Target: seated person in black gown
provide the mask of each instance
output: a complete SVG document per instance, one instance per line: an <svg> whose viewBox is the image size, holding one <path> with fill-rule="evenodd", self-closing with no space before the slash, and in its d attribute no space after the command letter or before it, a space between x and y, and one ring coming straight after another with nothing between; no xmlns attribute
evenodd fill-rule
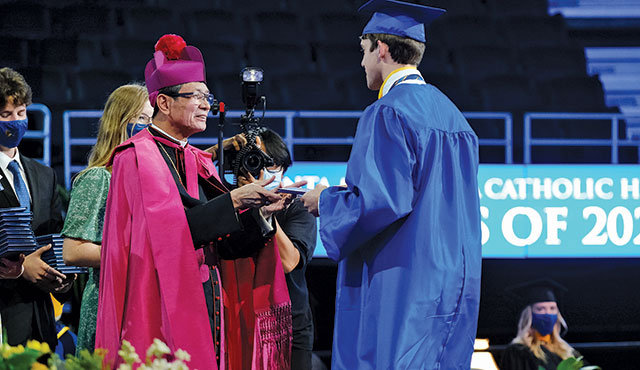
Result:
<svg viewBox="0 0 640 370"><path fill-rule="evenodd" d="M500 370L537 370L541 368L547 370L555 370L560 362L570 357L580 358L580 354L560 336L561 329L567 330L567 325L558 308L556 296L560 295L566 288L551 279L542 279L507 288L513 293L523 300L526 306L521 313L518 325L518 331L517 335L503 353L500 365Z"/></svg>

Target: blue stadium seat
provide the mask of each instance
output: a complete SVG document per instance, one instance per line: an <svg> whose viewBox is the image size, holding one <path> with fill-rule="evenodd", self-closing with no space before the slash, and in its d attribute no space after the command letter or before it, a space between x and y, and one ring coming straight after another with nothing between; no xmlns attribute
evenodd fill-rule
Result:
<svg viewBox="0 0 640 370"><path fill-rule="evenodd" d="M488 111L528 111L540 109L540 100L535 89L530 83L529 79L525 77L517 75L503 75L490 77L473 85L473 91L478 91L482 99L484 109Z"/></svg>
<svg viewBox="0 0 640 370"><path fill-rule="evenodd" d="M113 10L102 5L90 4L73 4L59 8L50 8L52 36L57 37L79 36L77 35L87 36L96 35L111 36L116 29L115 14Z"/></svg>
<svg viewBox="0 0 640 370"><path fill-rule="evenodd" d="M128 9L123 12L123 21L126 34L129 38L135 38L141 40L148 40L154 42L158 40L163 34L172 33L182 35L184 34L185 28L181 18L179 17L179 13L172 9L163 9L155 7L139 7Z"/></svg>
<svg viewBox="0 0 640 370"><path fill-rule="evenodd" d="M564 20L560 14L552 17L546 16L535 17L529 16L516 16L505 18L503 26L512 47L517 48L526 48L540 46L559 46L568 45L568 33L565 27Z"/></svg>
<svg viewBox="0 0 640 370"><path fill-rule="evenodd" d="M565 46L552 46L548 47L533 47L520 51L520 56L523 66L530 77L537 81L544 81L565 76L586 76L586 65L584 51L582 47L577 46L573 47Z"/></svg>
<svg viewBox="0 0 640 370"><path fill-rule="evenodd" d="M257 42L249 44L247 49L248 61L249 65L263 68L266 75L277 75L301 73L312 71L312 64L311 51L310 47L306 45L283 43Z"/></svg>
<svg viewBox="0 0 640 370"><path fill-rule="evenodd" d="M431 24L427 32L427 43L431 40L436 43L445 45L452 48L466 46L502 46L506 45L506 39L502 30L498 28L493 20L487 16L455 16L446 14ZM430 33L434 35L429 38Z"/></svg>
<svg viewBox="0 0 640 370"><path fill-rule="evenodd" d="M502 0L486 0L492 12L498 16L509 16L513 15L530 16L546 16L548 13L548 7L547 0L530 0L524 1Z"/></svg>
<svg viewBox="0 0 640 370"><path fill-rule="evenodd" d="M248 29L249 27L245 18L227 9L217 8L219 9L201 10L183 13L182 18L186 28L187 33L185 38L189 44L197 45L200 40L232 42L242 46L249 35Z"/></svg>
<svg viewBox="0 0 640 370"><path fill-rule="evenodd" d="M314 74L293 74L276 79L279 85L284 87L288 105L291 109L308 110L337 110L344 109L349 106L344 92L337 88L333 81L324 75Z"/></svg>
<svg viewBox="0 0 640 370"><path fill-rule="evenodd" d="M545 98L545 109L556 111L585 112L604 112L608 111L604 102L604 95L601 82L597 76L569 76L557 78L546 82L539 83L539 88Z"/></svg>
<svg viewBox="0 0 640 370"><path fill-rule="evenodd" d="M24 66L27 64L28 57L27 59L28 52L27 41L23 39L1 35L0 38L0 44L4 46L0 48L0 64L4 67L10 67L14 68Z"/></svg>
<svg viewBox="0 0 640 370"><path fill-rule="evenodd" d="M516 67L515 59L510 48L498 46L479 47L473 46L468 46L457 49L454 54L455 62L458 71L470 84L484 79L493 76L508 74L515 74L519 72Z"/></svg>
<svg viewBox="0 0 640 370"><path fill-rule="evenodd" d="M35 39L43 37L47 37L49 33L48 10L41 2L35 1L14 1L2 5L2 9L0 12L0 34L5 37L10 36L18 37L28 39Z"/></svg>
<svg viewBox="0 0 640 370"><path fill-rule="evenodd" d="M362 54L356 39L354 42L347 44L324 44L318 45L314 48L318 69L329 76L339 76L352 75L365 72L360 64L362 59Z"/></svg>
<svg viewBox="0 0 640 370"><path fill-rule="evenodd" d="M303 22L298 14L291 12L280 12L273 11L269 12L259 12L249 17L249 25L252 31L251 36L251 40L269 42L296 44L302 45L308 43L311 34L309 25Z"/></svg>
<svg viewBox="0 0 640 370"><path fill-rule="evenodd" d="M73 102L82 103L88 108L101 108L106 100L113 90L122 85L130 82L132 79L130 75L119 70L101 69L96 70L86 70L75 73L72 78L73 96Z"/></svg>
<svg viewBox="0 0 640 370"><path fill-rule="evenodd" d="M246 65L244 55L244 50L236 44L232 42L216 41L199 41L193 45L197 45L200 50L201 50L207 69L213 73L217 74L236 73L238 74L243 66Z"/></svg>
<svg viewBox="0 0 640 370"><path fill-rule="evenodd" d="M332 10L331 12L325 12L312 18L315 30L315 35L314 39L320 43L332 45L340 44L345 45L357 45L359 42L358 38L362 33L363 29L367 19L353 12L349 13L339 13Z"/></svg>

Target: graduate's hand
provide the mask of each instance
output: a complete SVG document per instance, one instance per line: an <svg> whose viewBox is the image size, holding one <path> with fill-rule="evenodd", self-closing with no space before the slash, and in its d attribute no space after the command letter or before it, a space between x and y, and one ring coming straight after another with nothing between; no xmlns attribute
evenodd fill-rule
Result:
<svg viewBox="0 0 640 370"><path fill-rule="evenodd" d="M324 185L318 184L315 188L311 190L302 196L301 199L308 212L317 217L319 216L318 212L319 200L322 190L323 191L328 187Z"/></svg>
<svg viewBox="0 0 640 370"><path fill-rule="evenodd" d="M13 260L6 258L0 258L0 279L16 279L20 277L24 270L23 263L25 258L24 254L20 254L18 260Z"/></svg>
<svg viewBox="0 0 640 370"><path fill-rule="evenodd" d="M51 243L45 246L40 248L26 256L23 264L24 268L23 278L39 287L41 289L50 292L55 291L55 289L66 277L66 276L44 262L40 257L43 253L51 248Z"/></svg>
<svg viewBox="0 0 640 370"><path fill-rule="evenodd" d="M280 201L281 197L274 191L270 191L263 188L275 179L270 177L270 179L262 180L245 185L231 191L230 194L232 202L235 209L254 208L258 208L266 204L274 203Z"/></svg>

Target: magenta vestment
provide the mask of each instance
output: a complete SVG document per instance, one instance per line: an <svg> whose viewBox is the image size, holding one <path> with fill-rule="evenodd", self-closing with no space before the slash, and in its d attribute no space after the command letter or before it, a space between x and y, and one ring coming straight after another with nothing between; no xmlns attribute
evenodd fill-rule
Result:
<svg viewBox="0 0 640 370"><path fill-rule="evenodd" d="M145 129L117 148L113 158L113 172L106 210L103 246L101 256L100 294L97 323L96 348L108 349L107 360L116 366L117 353L123 340L130 341L144 362L146 351L155 338L161 339L173 351L183 349L191 355L190 369L217 369L212 337L202 283L208 279L208 270L202 249L195 250L181 199L174 180L151 134ZM235 292L243 291L239 286L247 286L255 292L266 289L272 293L266 303L266 313L287 305L286 286L275 245L270 242L256 257L222 262L222 284L225 298L229 296L228 288ZM189 145L184 150L186 189L191 196L198 197L198 176L205 179L218 178L209 154ZM276 345L290 347L290 316L288 321L280 319L283 329L275 341L262 335L252 337L257 327L241 328L239 336L252 338L258 353L272 348ZM237 282L225 277L225 266L265 266L259 256L268 254L271 284L256 286L256 282L261 283L259 268L255 268L256 278L243 282L243 276L237 276ZM230 318L249 310L252 316L259 314L260 307L232 301L225 303L225 316L231 306L234 312ZM258 356L263 364L275 364L282 355L290 353L285 349L279 353ZM229 347L229 351L242 357L257 356L250 348ZM228 346L223 342L221 346L221 368L225 368L225 350ZM224 328L223 333L230 330L238 335L236 328ZM252 368L264 368L254 362ZM227 277L233 269L227 268ZM233 365L226 368L235 370Z"/></svg>

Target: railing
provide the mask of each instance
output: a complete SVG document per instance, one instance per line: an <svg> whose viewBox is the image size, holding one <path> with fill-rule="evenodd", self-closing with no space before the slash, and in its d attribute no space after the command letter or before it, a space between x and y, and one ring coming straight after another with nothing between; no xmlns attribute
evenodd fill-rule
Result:
<svg viewBox="0 0 640 370"><path fill-rule="evenodd" d="M282 118L285 122L284 139L293 158L295 145L351 145L354 137L320 137L306 138L294 136L294 127L295 119L302 118L336 119L341 118L349 118L358 119L361 115L362 111L267 111L264 118ZM64 155L64 168L65 186L70 189L71 183L71 176L84 168L87 164L77 165L71 163L71 147L76 146L90 146L95 144L96 137L72 137L71 120L75 118L93 118L97 119L102 115L101 111L91 110L93 111L65 111L63 115ZM510 113L498 112L464 112L465 118L479 120L504 120L505 137L500 139L480 139L478 144L488 146L505 146L505 163L509 164L513 163L512 117ZM189 139L191 144L198 145L212 145L217 143L217 137L207 137L197 136ZM229 111L226 118L239 118L245 111ZM217 118L209 113L209 118Z"/></svg>
<svg viewBox="0 0 640 370"><path fill-rule="evenodd" d="M538 113L524 113L524 140L523 144L524 148L524 164L532 164L531 151L531 146L611 146L611 163L618 164L618 149L622 146L630 146L639 147L638 156L638 162L640 162L640 141L631 139L618 139L619 121L632 118L640 118L617 113L549 113L542 112ZM531 132L533 120L609 120L611 125L611 138L607 139L574 139L566 138L562 139L542 138L533 138Z"/></svg>
<svg viewBox="0 0 640 370"><path fill-rule="evenodd" d="M51 116L51 112L46 105L34 103L28 106L27 109L28 112L37 112L42 115L42 128L39 130L27 130L23 137L30 139L37 139L42 140L43 154L41 158L33 158L45 165L50 166L51 158L50 150L51 150L50 136Z"/></svg>

